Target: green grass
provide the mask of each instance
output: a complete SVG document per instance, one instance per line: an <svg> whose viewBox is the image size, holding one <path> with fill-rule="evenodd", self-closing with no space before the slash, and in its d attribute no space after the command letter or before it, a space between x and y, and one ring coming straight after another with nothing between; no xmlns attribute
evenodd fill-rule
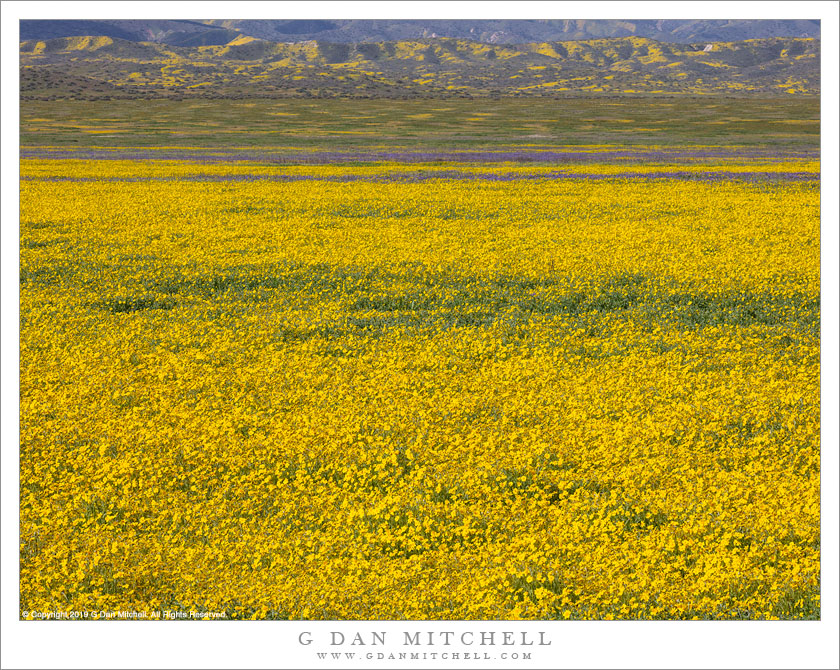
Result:
<svg viewBox="0 0 840 670"><path fill-rule="evenodd" d="M208 100L172 101L33 101L21 103L21 146L79 147L239 147L261 150L288 147L329 151L380 149L387 146L389 150L446 150L586 144L655 145L758 145L772 147L819 148L819 98L753 99L688 98L529 100L524 115L522 100L373 100L310 100L216 101ZM464 119L480 112L486 121L466 124ZM84 133L80 125L114 134ZM412 118L429 113L431 118ZM634 128L652 128L643 133Z"/></svg>

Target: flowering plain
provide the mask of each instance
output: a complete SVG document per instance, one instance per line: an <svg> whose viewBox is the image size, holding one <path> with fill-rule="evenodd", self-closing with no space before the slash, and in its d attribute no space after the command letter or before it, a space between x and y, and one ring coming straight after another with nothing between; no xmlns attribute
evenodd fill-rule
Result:
<svg viewBox="0 0 840 670"><path fill-rule="evenodd" d="M21 609L34 610L223 610L236 619L799 619L820 617L820 398L819 156L807 142L770 145L482 144L465 150L392 146L236 148L158 144L116 148L99 145L22 147L20 285L21 351Z"/></svg>

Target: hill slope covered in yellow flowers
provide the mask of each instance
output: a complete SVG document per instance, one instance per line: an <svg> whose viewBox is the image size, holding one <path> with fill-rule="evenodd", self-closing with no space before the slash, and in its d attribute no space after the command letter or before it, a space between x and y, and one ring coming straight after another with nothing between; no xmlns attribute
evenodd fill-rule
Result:
<svg viewBox="0 0 840 670"><path fill-rule="evenodd" d="M503 45L448 38L343 44L318 41L282 43L241 35L226 44L186 47L92 35L21 42L21 92L23 100L124 97L299 97L344 96L365 97L468 96L695 95L782 95L819 93L820 40L805 38L768 38L731 42L676 44L635 37Z"/></svg>

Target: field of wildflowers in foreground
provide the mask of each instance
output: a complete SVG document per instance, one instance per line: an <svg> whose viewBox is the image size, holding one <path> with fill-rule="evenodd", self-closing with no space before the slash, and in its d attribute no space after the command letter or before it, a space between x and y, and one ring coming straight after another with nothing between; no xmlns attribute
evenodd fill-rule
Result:
<svg viewBox="0 0 840 670"><path fill-rule="evenodd" d="M239 618L380 619L749 619L819 617L819 324L819 163L816 154L709 147L676 150L575 148L456 155L300 154L284 165L274 156L232 155L206 150L24 151L21 166L21 608L29 610L222 610Z"/></svg>

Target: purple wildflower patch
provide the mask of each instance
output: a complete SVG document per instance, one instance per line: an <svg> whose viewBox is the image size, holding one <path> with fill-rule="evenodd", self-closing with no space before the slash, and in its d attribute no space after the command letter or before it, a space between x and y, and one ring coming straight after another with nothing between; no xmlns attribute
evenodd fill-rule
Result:
<svg viewBox="0 0 840 670"><path fill-rule="evenodd" d="M648 163L688 162L716 159L747 160L817 160L820 152L808 150L772 150L758 147L740 148L635 148L599 151L564 150L456 151L424 151L338 152L322 151L308 152L286 151L216 151L208 152L185 149L166 149L162 150L136 149L107 150L103 149L66 149L27 148L20 151L21 159L135 160L154 160L187 161L206 164L233 163L255 163L279 165L336 165L352 163L380 163L384 162L415 163L514 163L573 164L641 162Z"/></svg>
<svg viewBox="0 0 840 670"><path fill-rule="evenodd" d="M740 181L745 182L798 182L819 181L821 174L814 172L737 171L694 171L624 172L607 174L559 172L529 173L485 173L454 170L431 171L372 175L290 175L244 174L220 175L200 174L172 177L51 177L24 176L21 181L77 182L272 182L286 183L308 181L388 183L418 183L439 180L477 180L501 182L552 180L613 180L628 179L644 181L667 180L710 182Z"/></svg>

